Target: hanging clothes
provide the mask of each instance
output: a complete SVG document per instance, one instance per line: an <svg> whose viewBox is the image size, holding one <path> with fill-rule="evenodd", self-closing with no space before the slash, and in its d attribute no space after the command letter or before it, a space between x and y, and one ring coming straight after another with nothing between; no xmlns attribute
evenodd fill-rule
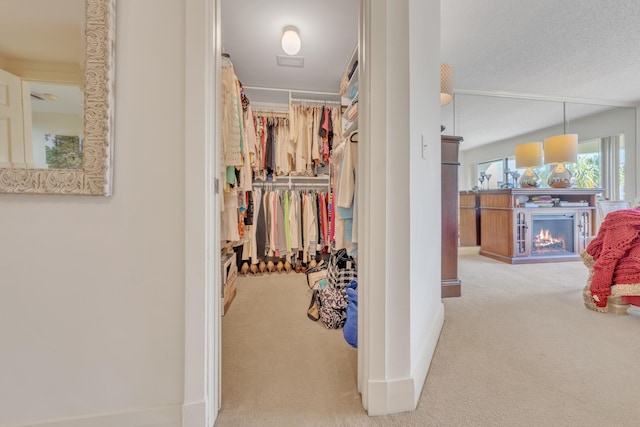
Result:
<svg viewBox="0 0 640 427"><path fill-rule="evenodd" d="M233 189L228 193L224 195L224 209L221 214L221 240L223 241L236 242L240 240L240 236L238 230L238 196L237 189Z"/></svg>
<svg viewBox="0 0 640 427"><path fill-rule="evenodd" d="M223 56L221 63L222 103L222 152L223 166L225 166L225 182L230 185L234 185L235 179L234 170L236 166L243 166L241 143L242 143L242 112L238 80L233 68L233 64L229 58Z"/></svg>
<svg viewBox="0 0 640 427"><path fill-rule="evenodd" d="M257 142L257 150L260 161L253 163L254 169L261 176L272 175L270 176L298 175L313 176L317 165L328 164L335 139L334 131L341 122L341 116L340 107L325 107L291 104L288 113L280 113L287 117L260 116L261 112L254 112L253 124ZM250 145L252 140L249 132L246 137Z"/></svg>
<svg viewBox="0 0 640 427"><path fill-rule="evenodd" d="M255 166L257 143L256 129L254 125L254 120L253 111L247 97L244 97L243 108L246 104L246 108L243 113L243 140L246 142L243 144L242 151L243 159L240 183L240 190L248 192L252 190L253 170Z"/></svg>
<svg viewBox="0 0 640 427"><path fill-rule="evenodd" d="M320 137L319 132L314 132L312 140L312 154L311 158L314 164L317 165L321 163L322 159L320 152L320 145L321 141ZM320 123L320 115L321 111L319 107L315 107L313 110L313 123Z"/></svg>
<svg viewBox="0 0 640 427"><path fill-rule="evenodd" d="M252 263L257 263L266 256L284 258L290 262L294 258L308 262L319 252L328 252L330 248L328 236L328 202L330 194L324 191L302 190L268 190L262 191L257 187L252 190L251 199L253 203L253 226L247 228L245 246L242 254L251 253Z"/></svg>

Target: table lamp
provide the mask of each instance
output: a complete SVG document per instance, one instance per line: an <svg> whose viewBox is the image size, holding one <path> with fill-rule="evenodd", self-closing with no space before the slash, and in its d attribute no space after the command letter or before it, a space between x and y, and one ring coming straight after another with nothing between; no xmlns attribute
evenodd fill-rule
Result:
<svg viewBox="0 0 640 427"><path fill-rule="evenodd" d="M570 188L573 184L573 177L570 171L566 168L565 163L573 163L577 162L578 138L578 134L565 134L554 136L544 139L544 152L545 164L555 164L555 167L552 169L548 178L548 186L554 188Z"/></svg>
<svg viewBox="0 0 640 427"><path fill-rule="evenodd" d="M542 142L527 142L516 145L515 150L516 168L526 168L526 170L519 180L520 188L535 188L540 186L540 178L532 168L542 166Z"/></svg>

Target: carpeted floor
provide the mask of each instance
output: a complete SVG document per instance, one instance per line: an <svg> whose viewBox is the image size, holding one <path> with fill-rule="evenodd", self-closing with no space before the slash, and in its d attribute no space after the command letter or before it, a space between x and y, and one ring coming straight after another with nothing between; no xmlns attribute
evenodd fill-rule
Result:
<svg viewBox="0 0 640 427"><path fill-rule="evenodd" d="M305 316L310 296L302 275L275 274L258 278L239 278L237 296L223 322L223 347L222 404L216 426L611 426L636 426L640 419L640 375L638 371L640 356L640 315L618 316L593 312L584 308L581 292L587 277L586 267L580 262L518 265L509 265L461 250L459 272L462 283L462 297L445 299L445 323L418 406L414 412L383 417L368 417L361 406L360 396L356 390L357 352L344 341L341 330L327 330Z"/></svg>

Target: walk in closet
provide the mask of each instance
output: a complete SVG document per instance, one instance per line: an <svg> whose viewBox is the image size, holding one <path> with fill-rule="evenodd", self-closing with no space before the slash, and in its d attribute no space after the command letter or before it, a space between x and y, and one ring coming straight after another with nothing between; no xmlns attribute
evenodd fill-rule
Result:
<svg viewBox="0 0 640 427"><path fill-rule="evenodd" d="M237 400L263 402L268 398L270 381L287 381L286 387L294 390L315 376L335 376L325 390L300 390L299 395L308 394L308 398L321 398L322 393L350 393L356 396L357 335L357 304L351 316L350 338L346 338L347 306L347 285L357 301L357 208L356 179L358 136L358 94L357 1L335 2L352 16L350 39L340 41L332 62L341 61L340 70L334 77L335 85L329 90L321 90L307 77L322 69L323 64L313 63L313 26L303 21L318 12L300 12L300 2L274 2L273 7L291 6L282 10L282 16L293 22L299 12L300 35L306 48L296 55L277 54L268 61L294 61L295 65L283 65L280 72L290 77L288 86L270 84L268 67L262 75L243 58L257 55L255 44L238 42L225 27L258 22L253 14L265 7L262 2L251 2L255 8L241 6L230 0L222 0L222 38L219 154L220 238L223 292L222 353L222 410L233 410ZM319 304L321 288L333 288L345 303L337 317L310 314ZM226 15L235 17L239 7L243 7L243 23L225 19ZM319 272L320 280L312 281L309 271ZM325 373L329 360L334 368ZM244 28L246 40L252 29ZM333 49L320 43L316 48ZM323 38L322 30L314 37Z"/></svg>

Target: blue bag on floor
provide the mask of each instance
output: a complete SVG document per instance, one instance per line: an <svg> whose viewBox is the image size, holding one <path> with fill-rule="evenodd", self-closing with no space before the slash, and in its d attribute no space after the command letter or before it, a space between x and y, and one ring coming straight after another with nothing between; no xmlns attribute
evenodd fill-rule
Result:
<svg viewBox="0 0 640 427"><path fill-rule="evenodd" d="M346 289L348 304L346 310L346 320L343 331L344 338L352 347L357 348L358 322L358 306L357 281L353 279L350 284Z"/></svg>

